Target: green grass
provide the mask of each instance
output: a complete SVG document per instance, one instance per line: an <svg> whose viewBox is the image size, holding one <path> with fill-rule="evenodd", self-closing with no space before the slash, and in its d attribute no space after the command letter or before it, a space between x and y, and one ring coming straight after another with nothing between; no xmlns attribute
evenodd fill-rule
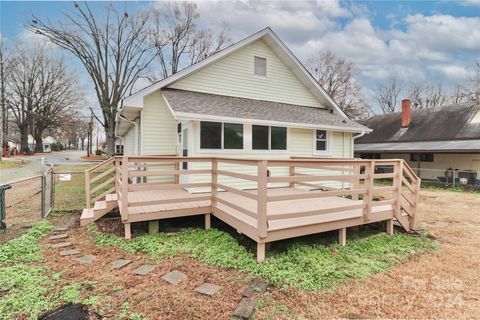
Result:
<svg viewBox="0 0 480 320"><path fill-rule="evenodd" d="M89 230L93 233L96 244L102 246L118 246L131 253L141 252L149 254L152 258L161 259L170 258L180 254L185 254L209 264L225 268L231 268L263 277L273 284L280 285L288 285L305 290L314 291L321 289L332 289L341 283L352 278L361 279L378 272L387 270L413 253L425 252L436 248L436 244L425 236L413 236L402 234L389 235L372 231L349 233L349 240L346 247L342 247L334 243L332 239L315 236L307 237L276 243L273 250L267 251L267 258L264 263L258 264L254 256L243 243L253 244L243 237L235 238L226 232L215 229L206 230L198 229L185 230L172 236L161 233L154 235L143 235L128 241L113 235L99 232L94 225L90 225Z"/></svg>
<svg viewBox="0 0 480 320"><path fill-rule="evenodd" d="M15 262L28 262L40 260L39 247L38 242L43 235L53 229L53 225L49 221L43 220L29 230L18 238L9 241L0 247L0 266Z"/></svg>
<svg viewBox="0 0 480 320"><path fill-rule="evenodd" d="M6 169L23 167L23 166L28 164L31 162L29 161L17 161L4 160L0 161L0 169Z"/></svg>
<svg viewBox="0 0 480 320"><path fill-rule="evenodd" d="M29 266L22 264L18 264L0 269L0 294L5 293L0 300L0 319L15 319L19 318L19 314L28 315L28 319L36 319L39 313L47 310L53 306L53 302L45 297L53 285L46 275L43 268Z"/></svg>

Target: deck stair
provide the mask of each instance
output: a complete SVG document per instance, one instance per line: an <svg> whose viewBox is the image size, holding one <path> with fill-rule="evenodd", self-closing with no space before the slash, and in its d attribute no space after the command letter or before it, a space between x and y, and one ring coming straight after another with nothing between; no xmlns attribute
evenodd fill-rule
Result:
<svg viewBox="0 0 480 320"><path fill-rule="evenodd" d="M113 194L107 194L105 200L100 200L95 202L93 208L84 208L80 220L81 226L87 225L99 219L114 209L118 207L117 198L117 194L111 193Z"/></svg>
<svg viewBox="0 0 480 320"><path fill-rule="evenodd" d="M98 164L89 169L85 170L86 205L86 207L83 211L80 220L81 225L84 226L99 219L117 207L118 207L115 178L119 164L116 159L113 157Z"/></svg>

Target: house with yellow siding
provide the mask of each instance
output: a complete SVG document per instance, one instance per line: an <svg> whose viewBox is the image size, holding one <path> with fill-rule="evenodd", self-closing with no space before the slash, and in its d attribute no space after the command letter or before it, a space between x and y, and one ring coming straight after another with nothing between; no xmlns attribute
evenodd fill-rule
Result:
<svg viewBox="0 0 480 320"><path fill-rule="evenodd" d="M354 137L370 132L369 128L349 119L346 115L270 28L266 28L195 64L124 99L123 105L118 114L117 135L123 138L125 155L219 156L223 157L285 159L295 156L311 156L349 158L353 157Z"/></svg>

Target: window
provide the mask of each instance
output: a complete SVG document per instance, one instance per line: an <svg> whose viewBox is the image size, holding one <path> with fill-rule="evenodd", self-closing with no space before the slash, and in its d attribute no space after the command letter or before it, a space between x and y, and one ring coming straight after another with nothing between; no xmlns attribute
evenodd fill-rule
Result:
<svg viewBox="0 0 480 320"><path fill-rule="evenodd" d="M243 149L243 125L241 124L225 123L224 126L224 149Z"/></svg>
<svg viewBox="0 0 480 320"><path fill-rule="evenodd" d="M254 71L256 75L265 76L266 76L267 72L267 62L266 58L258 57L255 56L254 59Z"/></svg>
<svg viewBox="0 0 480 320"><path fill-rule="evenodd" d="M203 122L202 120L201 124L200 145L202 149L221 149L221 140L222 123L214 122Z"/></svg>
<svg viewBox="0 0 480 320"><path fill-rule="evenodd" d="M200 149L243 149L243 124L226 123L214 122L204 122L202 121L200 125Z"/></svg>
<svg viewBox="0 0 480 320"><path fill-rule="evenodd" d="M287 150L287 129L284 127L273 127L257 125L252 125L252 150Z"/></svg>
<svg viewBox="0 0 480 320"><path fill-rule="evenodd" d="M327 151L328 146L327 135L327 131L325 130L316 130L315 139L316 151Z"/></svg>
<svg viewBox="0 0 480 320"><path fill-rule="evenodd" d="M182 125L183 124L179 123L177 125L177 130L178 144L181 144L182 140L182 134L181 136L182 130Z"/></svg>
<svg viewBox="0 0 480 320"><path fill-rule="evenodd" d="M410 161L415 162L434 162L434 157L433 153L413 153L411 154L410 155Z"/></svg>
<svg viewBox="0 0 480 320"><path fill-rule="evenodd" d="M379 153L363 153L359 156L363 159L381 159L381 154Z"/></svg>

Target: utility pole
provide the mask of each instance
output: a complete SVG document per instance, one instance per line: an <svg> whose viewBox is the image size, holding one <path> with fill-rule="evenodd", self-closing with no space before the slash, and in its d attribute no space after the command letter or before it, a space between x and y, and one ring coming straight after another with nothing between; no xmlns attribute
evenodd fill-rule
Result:
<svg viewBox="0 0 480 320"><path fill-rule="evenodd" d="M93 112L91 112L90 123L89 121L87 137L88 141L87 151L87 155L89 158L92 154L92 145L93 139L92 135L93 129Z"/></svg>

